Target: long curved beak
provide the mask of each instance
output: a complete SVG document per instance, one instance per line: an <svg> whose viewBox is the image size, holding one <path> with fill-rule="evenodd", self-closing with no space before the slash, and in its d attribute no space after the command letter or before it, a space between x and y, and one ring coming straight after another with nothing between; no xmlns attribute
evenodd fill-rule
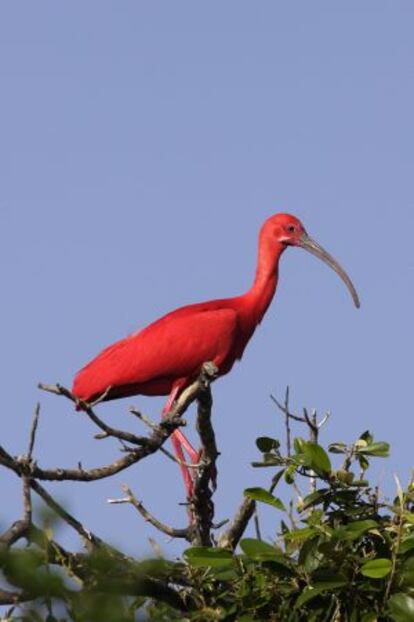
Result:
<svg viewBox="0 0 414 622"><path fill-rule="evenodd" d="M347 274L333 257L322 247L318 243L305 233L302 236L298 245L322 260L336 272L346 285L353 299L354 304L358 308L360 307L360 303L358 295L354 286L351 280Z"/></svg>

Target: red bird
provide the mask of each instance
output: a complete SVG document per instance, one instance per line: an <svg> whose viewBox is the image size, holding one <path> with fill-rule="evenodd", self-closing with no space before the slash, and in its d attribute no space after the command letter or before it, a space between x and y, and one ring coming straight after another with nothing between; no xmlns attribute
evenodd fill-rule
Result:
<svg viewBox="0 0 414 622"><path fill-rule="evenodd" d="M230 371L236 360L241 359L246 346L264 315L274 295L278 280L279 259L288 246L298 246L317 256L335 270L349 289L356 307L360 304L355 288L344 270L319 244L309 237L300 221L294 216L287 214L276 214L266 220L260 231L256 275L252 287L243 295L181 307L169 313L143 329L108 347L89 363L76 375L73 387L73 394L88 403L108 391L105 400L121 398L134 395L170 395L162 413L169 411L180 392L197 377L204 362L211 361L217 366L219 375L224 375ZM171 438L178 459L185 463L184 448L193 463L198 460L198 454L181 431L177 429ZM193 486L190 470L185 465L181 465L188 497L191 498Z"/></svg>

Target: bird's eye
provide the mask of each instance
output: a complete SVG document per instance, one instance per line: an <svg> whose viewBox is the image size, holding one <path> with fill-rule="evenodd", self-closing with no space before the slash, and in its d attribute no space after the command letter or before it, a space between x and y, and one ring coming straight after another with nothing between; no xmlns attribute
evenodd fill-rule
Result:
<svg viewBox="0 0 414 622"><path fill-rule="evenodd" d="M295 231L295 226L293 225L288 225L287 229L289 233L294 233Z"/></svg>

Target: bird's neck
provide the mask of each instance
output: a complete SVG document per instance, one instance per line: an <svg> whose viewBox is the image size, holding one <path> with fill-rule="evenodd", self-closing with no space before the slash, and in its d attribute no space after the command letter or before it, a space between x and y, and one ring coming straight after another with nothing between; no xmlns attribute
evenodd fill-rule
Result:
<svg viewBox="0 0 414 622"><path fill-rule="evenodd" d="M255 279L253 284L249 291L243 296L245 313L244 318L247 329L253 331L261 321L272 300L276 290L278 279L278 271L279 259L286 247L285 245L272 243L270 244L265 241L260 240L259 244L258 257Z"/></svg>

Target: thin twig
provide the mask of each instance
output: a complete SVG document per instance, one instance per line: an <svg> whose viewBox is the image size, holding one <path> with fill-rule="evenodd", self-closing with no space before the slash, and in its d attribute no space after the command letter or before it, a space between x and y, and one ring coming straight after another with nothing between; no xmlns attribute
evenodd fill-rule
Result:
<svg viewBox="0 0 414 622"><path fill-rule="evenodd" d="M273 394L271 394L270 397L272 400L283 413L289 418L299 422L303 422L304 420L303 418L297 415L290 412L285 406L285 405L281 404Z"/></svg>
<svg viewBox="0 0 414 622"><path fill-rule="evenodd" d="M29 477L23 476L22 480L23 484L23 494L24 516L24 520L29 528L32 520L32 513L31 488L32 483Z"/></svg>
<svg viewBox="0 0 414 622"><path fill-rule="evenodd" d="M135 416L140 419L143 423L153 430L157 428L157 424L151 421L151 419L139 411L134 407L133 406L129 408L129 413Z"/></svg>
<svg viewBox="0 0 414 622"><path fill-rule="evenodd" d="M27 457L28 461L31 461L35 442L37 429L39 420L40 412L40 403L37 403L35 409L30 433L28 450Z"/></svg>
<svg viewBox="0 0 414 622"><path fill-rule="evenodd" d="M190 463L181 460L176 457L170 452L163 447L160 447L160 452L162 453L172 461L181 466L185 466L186 468L193 469L200 469L203 463L199 462L195 463Z"/></svg>
<svg viewBox="0 0 414 622"><path fill-rule="evenodd" d="M127 503L132 505L141 515L144 519L157 529L166 535L173 538L183 538L190 541L189 529L187 528L179 529L173 528L154 517L135 496L127 485L122 485L122 490L128 497L121 499L108 499L108 503L113 504L123 504Z"/></svg>
<svg viewBox="0 0 414 622"><path fill-rule="evenodd" d="M262 539L260 526L259 517L257 510L257 507L256 507L253 515L254 523L255 528L256 538L261 541Z"/></svg>
<svg viewBox="0 0 414 622"><path fill-rule="evenodd" d="M27 522L23 519L14 522L0 537L0 550L2 549L11 547L17 541L25 536L27 532L28 526Z"/></svg>
<svg viewBox="0 0 414 622"><path fill-rule="evenodd" d="M316 444L318 441L318 429L316 417L316 412L314 408L310 417L307 410L307 409L303 407L304 420L308 426L310 433L310 441Z"/></svg>
<svg viewBox="0 0 414 622"><path fill-rule="evenodd" d="M179 459L166 449L164 447L160 447L160 452L167 456L171 461L173 461L181 466L184 466L191 469L197 469L200 467L200 463L195 464L186 462ZM138 418L146 425L152 430L157 429L157 424L151 421L148 417L144 415L133 407L130 407L129 412L134 415Z"/></svg>
<svg viewBox="0 0 414 622"><path fill-rule="evenodd" d="M136 435L132 433L114 428L108 425L93 411L93 407L103 401L109 392L109 389L101 396L91 404L81 400L66 388L59 384L51 385L39 383L38 388L44 391L65 397L71 401L90 418L91 421L105 433L105 436L99 435L97 438L101 439L107 437L114 437L132 444L140 446L146 443L148 439Z"/></svg>
<svg viewBox="0 0 414 622"><path fill-rule="evenodd" d="M396 515L398 519L397 536L393 544L391 560L392 564L391 571L388 577L384 596L383 605L385 609L394 580L397 564L398 554L400 549L404 526L404 493L398 478L395 474L394 476L397 488L397 494L399 502L399 511Z"/></svg>
<svg viewBox="0 0 414 622"><path fill-rule="evenodd" d="M289 386L286 387L284 407L285 409L285 424L286 432L287 454L289 458L291 455L291 438L290 419L288 414L289 412Z"/></svg>

